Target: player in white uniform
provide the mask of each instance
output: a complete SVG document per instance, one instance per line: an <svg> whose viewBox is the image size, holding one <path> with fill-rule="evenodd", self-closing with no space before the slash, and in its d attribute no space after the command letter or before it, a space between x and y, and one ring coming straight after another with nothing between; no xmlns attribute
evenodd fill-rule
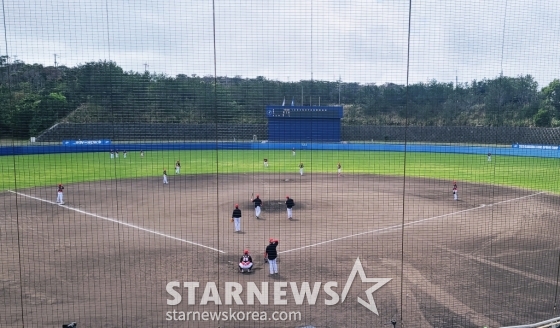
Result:
<svg viewBox="0 0 560 328"><path fill-rule="evenodd" d="M458 191L457 184L454 180L453 190L454 200L457 201L458 199Z"/></svg>
<svg viewBox="0 0 560 328"><path fill-rule="evenodd" d="M263 162L263 166L266 167L270 166L269 165L268 160L267 158L264 158Z"/></svg>
<svg viewBox="0 0 560 328"><path fill-rule="evenodd" d="M64 188L62 184L60 184L58 185L57 194L57 198L56 203L58 203L60 205L64 205L63 196L63 192Z"/></svg>
<svg viewBox="0 0 560 328"><path fill-rule="evenodd" d="M342 164L338 163L337 168L338 176L342 175L341 174L341 165Z"/></svg>
<svg viewBox="0 0 560 328"><path fill-rule="evenodd" d="M166 169L164 169L163 172L163 184L168 184L167 173Z"/></svg>
<svg viewBox="0 0 560 328"><path fill-rule="evenodd" d="M181 168L180 162L181 161L177 160L175 166L175 174L180 174L180 166Z"/></svg>
<svg viewBox="0 0 560 328"><path fill-rule="evenodd" d="M304 166L302 162L301 162L299 166L300 177L301 176L303 176L304 168Z"/></svg>

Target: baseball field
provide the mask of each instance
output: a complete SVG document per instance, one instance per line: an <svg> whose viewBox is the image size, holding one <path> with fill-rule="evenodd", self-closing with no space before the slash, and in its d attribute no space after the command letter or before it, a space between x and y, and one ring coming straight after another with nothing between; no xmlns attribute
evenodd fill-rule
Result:
<svg viewBox="0 0 560 328"><path fill-rule="evenodd" d="M319 151L257 151L223 150L215 151L152 151L141 157L136 151L112 160L108 153L80 153L0 157L0 200L5 210L0 213L0 327L60 327L62 323L77 321L81 327L388 327L393 319L402 327L494 327L535 322L558 316L557 295L560 242L560 193L558 159L492 156L431 153ZM279 275L270 275L262 257L270 237L279 239ZM254 258L255 268L251 274L239 274L236 263L245 248ZM242 211L241 233L235 233L230 219L235 203ZM256 220L250 199L258 194L263 201L261 218ZM285 196L295 199L294 221L286 220ZM56 185L64 184L64 205L56 205ZM452 193L453 181L458 183L459 199L454 202ZM224 313L219 320L203 319L204 314ZM167 169L169 184L162 184L162 170ZM175 174L175 161L181 161L181 174ZM183 298L177 305L169 304L178 294ZM342 176L337 175L337 162L342 164ZM170 293L168 285L174 282L180 282ZM298 164L304 163L304 175L300 175ZM260 294L252 298L257 287Z"/></svg>

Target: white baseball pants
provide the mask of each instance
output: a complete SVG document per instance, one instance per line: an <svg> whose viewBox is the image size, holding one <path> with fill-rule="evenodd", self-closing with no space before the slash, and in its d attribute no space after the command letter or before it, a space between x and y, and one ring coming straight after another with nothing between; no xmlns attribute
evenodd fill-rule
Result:
<svg viewBox="0 0 560 328"><path fill-rule="evenodd" d="M277 273L278 273L277 259L271 260L270 259L268 260L269 266L269 270L271 275Z"/></svg>

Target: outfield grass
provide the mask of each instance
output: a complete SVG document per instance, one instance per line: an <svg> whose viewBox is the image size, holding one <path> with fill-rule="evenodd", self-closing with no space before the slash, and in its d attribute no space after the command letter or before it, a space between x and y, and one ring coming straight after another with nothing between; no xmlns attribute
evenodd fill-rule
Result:
<svg viewBox="0 0 560 328"><path fill-rule="evenodd" d="M375 174L431 178L513 186L522 188L560 193L560 185L556 182L560 176L558 159L529 157L493 156L490 163L485 155L471 155L436 153L372 152L360 151L299 151L293 157L291 151L277 150L194 150L190 151L156 151L146 152L144 158L140 157L138 152L128 153L127 158L120 157L111 160L108 153L83 153L63 154L0 156L0 190L92 181L134 178L150 176L161 176L165 167L171 180L174 174L174 163L178 158L181 162L181 174L251 173L291 173L298 174L300 161L304 164L305 173L329 173L336 174L336 165L340 161L344 174ZM263 166L263 158L269 158L269 168Z"/></svg>

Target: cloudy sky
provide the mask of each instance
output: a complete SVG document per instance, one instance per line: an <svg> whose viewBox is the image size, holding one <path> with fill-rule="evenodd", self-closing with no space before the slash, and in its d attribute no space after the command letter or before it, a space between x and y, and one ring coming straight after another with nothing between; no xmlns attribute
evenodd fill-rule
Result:
<svg viewBox="0 0 560 328"><path fill-rule="evenodd" d="M501 71L507 76L532 74L542 88L560 74L560 1L470 0L412 0L409 37L409 0L254 0L250 1L214 0L169 1L165 0L53 0L4 0L0 53L25 62L54 66L54 53L59 65L73 66L91 61L112 60L127 71L148 71L170 75L186 74L253 77L260 76L275 80L296 81L309 79L382 84L388 82L403 84L408 83L424 82L434 79L444 82L466 82L499 76Z"/></svg>

